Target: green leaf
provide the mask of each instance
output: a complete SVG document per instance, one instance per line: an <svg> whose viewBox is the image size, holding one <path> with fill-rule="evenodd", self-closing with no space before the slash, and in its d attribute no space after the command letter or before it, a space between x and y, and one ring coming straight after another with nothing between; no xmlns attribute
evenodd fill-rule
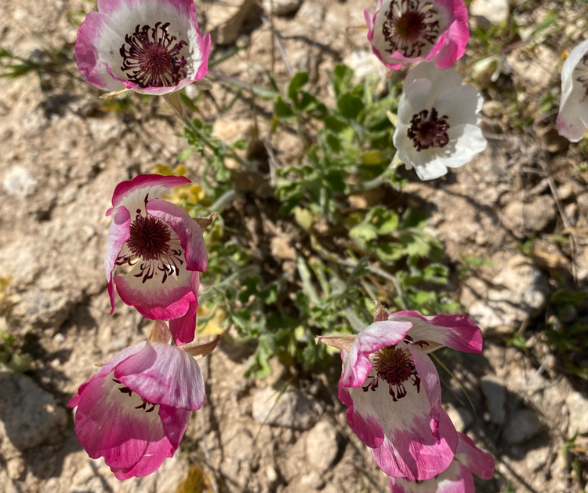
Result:
<svg viewBox="0 0 588 493"><path fill-rule="evenodd" d="M337 102L337 106L340 113L347 118L355 120L359 114L364 108L364 104L361 99L348 93L346 93L339 98Z"/></svg>
<svg viewBox="0 0 588 493"><path fill-rule="evenodd" d="M338 138L334 135L330 133L327 133L326 137L326 141L333 151L337 152L337 153L341 151L341 147L342 148L340 139Z"/></svg>
<svg viewBox="0 0 588 493"><path fill-rule="evenodd" d="M283 120L290 120L295 118L295 114L291 106L287 103L280 97L279 97L274 105L274 114L279 118Z"/></svg>
<svg viewBox="0 0 588 493"><path fill-rule="evenodd" d="M373 240L377 238L378 234L376 227L368 223L363 222L353 227L349 232L349 236L354 239L367 242Z"/></svg>
<svg viewBox="0 0 588 493"><path fill-rule="evenodd" d="M329 130L333 131L335 133L340 133L349 128L349 124L343 120L334 116L330 116L325 119L325 127Z"/></svg>
<svg viewBox="0 0 588 493"><path fill-rule="evenodd" d="M347 91L352 81L354 75L354 71L349 67L343 64L337 64L334 70L332 83L333 83L335 93L337 97Z"/></svg>
<svg viewBox="0 0 588 493"><path fill-rule="evenodd" d="M292 79L289 85L288 90L288 95L291 101L297 101L297 95L301 87L305 86L309 81L309 76L307 72L298 72Z"/></svg>

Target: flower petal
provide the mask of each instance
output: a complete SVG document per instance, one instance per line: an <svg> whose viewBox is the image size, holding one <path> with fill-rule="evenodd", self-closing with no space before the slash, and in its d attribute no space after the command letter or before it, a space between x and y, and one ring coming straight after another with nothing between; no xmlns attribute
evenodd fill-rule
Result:
<svg viewBox="0 0 588 493"><path fill-rule="evenodd" d="M193 341L195 336L196 325L198 305L198 301L196 297L195 301L191 302L187 312L181 317L170 320L170 330L174 338L176 345L181 346L189 343ZM193 275L198 276L198 272L194 272Z"/></svg>
<svg viewBox="0 0 588 493"><path fill-rule="evenodd" d="M141 342L124 349L116 354L104 364L102 366L99 371L81 385L80 386L77 393L70 401L67 406L71 408L78 406L81 395L90 383L99 378L103 378L113 370L115 366L129 357L143 349L146 343L145 342Z"/></svg>
<svg viewBox="0 0 588 493"><path fill-rule="evenodd" d="M160 199L156 199L147 201L146 210L148 214L161 220L168 224L179 237L181 245L185 252L186 266L187 270L194 271L205 272L207 267L207 253L201 228L199 226L187 212L174 204Z"/></svg>
<svg viewBox="0 0 588 493"><path fill-rule="evenodd" d="M128 479L132 477L143 477L156 471L161 465L166 458L173 456L185 432L192 411L188 411L169 407L161 405L159 411L159 415L165 434L159 441L149 443L144 455L133 467L125 469L113 469L114 476L120 480Z"/></svg>
<svg viewBox="0 0 588 493"><path fill-rule="evenodd" d="M144 399L152 403L188 410L197 410L203 405L205 396L204 382L198 365L192 357L177 347L161 343L147 343L144 349L124 361L115 368L115 377L126 386L137 393Z"/></svg>
<svg viewBox="0 0 588 493"><path fill-rule="evenodd" d="M101 61L98 46L100 45L102 37L112 35L109 28L104 21L104 17L98 12L90 12L80 27L78 31L75 47L75 57L78 68L84 79L89 83L99 88L110 92L122 89L124 86L119 82L111 78L104 65ZM121 39L121 45L125 42Z"/></svg>
<svg viewBox="0 0 588 493"><path fill-rule="evenodd" d="M121 393L119 384L114 382L111 373L100 378L95 379L86 386L77 407L75 418L75 429L78 440L91 458L104 457L106 464L113 468L128 468L134 466L145 454L149 442L158 442L164 435L162 425L157 413L147 413L143 410L134 408L142 402L138 396Z"/></svg>
<svg viewBox="0 0 588 493"><path fill-rule="evenodd" d="M458 432L458 443L456 451L455 459L468 468L471 472L484 479L491 479L494 473L495 463L493 457L489 454L480 450L468 436Z"/></svg>
<svg viewBox="0 0 588 493"><path fill-rule="evenodd" d="M115 214L111 223L108 235L108 242L104 261L104 265L108 282L111 302L111 315L114 310L114 300L112 284L113 282L112 273L116 265L116 262L123 246L130 237L130 229L131 217L129 211L124 207L120 207Z"/></svg>
<svg viewBox="0 0 588 493"><path fill-rule="evenodd" d="M155 277L143 283L141 278L135 277L140 271L140 262L132 271L124 276L115 276L114 280L119 295L124 303L130 306L134 306L142 315L153 320L169 320L184 316L188 310L190 303L194 302L196 298L192 290L189 279L191 275L190 271L181 270L179 277L168 276L164 284Z"/></svg>
<svg viewBox="0 0 588 493"><path fill-rule="evenodd" d="M445 470L453 460L457 442L457 434L451 420L441 406L441 395L439 378L434 366L428 357L418 349L409 346L422 387L419 392L409 379L406 383L407 394L395 402L390 395L385 381L381 380L376 390L351 388L338 391L343 403L349 407L347 414L348 423L360 438L372 448L372 454L378 466L387 474L394 477L405 477L408 481L430 479ZM382 430L385 436L383 442L381 436Z"/></svg>
<svg viewBox="0 0 588 493"><path fill-rule="evenodd" d="M412 327L408 334L415 341L430 341L462 352L481 353L483 344L483 337L480 329L470 318L448 315L438 315L430 317L426 317L414 311L407 310L394 313L389 316L390 320L411 321ZM426 346L422 350L427 352Z"/></svg>
<svg viewBox="0 0 588 493"><path fill-rule="evenodd" d="M444 5L447 10L452 12L454 18L446 34L446 39L443 46L434 60L437 67L441 69L448 69L459 59L463 56L468 41L470 36L468 21L468 10L463 0L436 0L436 5Z"/></svg>
<svg viewBox="0 0 588 493"><path fill-rule="evenodd" d="M454 460L449 467L437 477L421 482L410 482L402 478L390 478L389 483L390 493L475 493L475 489L473 479L471 474L467 468Z"/></svg>
<svg viewBox="0 0 588 493"><path fill-rule="evenodd" d="M393 346L404 340L404 338L412 326L410 322L396 321L384 321L373 323L357 336L349 354L344 360L344 370L341 379L342 385L346 387L359 387L363 386L367 377L372 369L372 364L369 358L370 354L386 346Z"/></svg>
<svg viewBox="0 0 588 493"><path fill-rule="evenodd" d="M129 181L124 181L118 184L114 192L112 199L113 208L122 205L122 201L131 202L130 197L137 195L141 206L144 202L144 198L148 195L150 199L160 198L164 192L170 189L187 184L192 182L188 178L180 176L165 176L154 174L140 175ZM127 207L132 212L136 211L134 207Z"/></svg>
<svg viewBox="0 0 588 493"><path fill-rule="evenodd" d="M354 406L354 402L349 389L343 386L340 379L338 386L338 396L340 400L348 409L346 413L346 418L350 427L366 446L373 448L380 447L384 440L384 431L380 422L380 418L372 408L368 406L362 408L362 412L358 412ZM344 351L342 351L342 358L344 358ZM345 368L345 362L342 367Z"/></svg>

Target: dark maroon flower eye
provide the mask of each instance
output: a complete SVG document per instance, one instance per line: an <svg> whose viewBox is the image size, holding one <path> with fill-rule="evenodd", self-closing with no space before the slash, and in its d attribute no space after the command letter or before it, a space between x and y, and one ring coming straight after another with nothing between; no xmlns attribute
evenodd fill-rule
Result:
<svg viewBox="0 0 588 493"><path fill-rule="evenodd" d="M415 58L427 53L437 40L440 34L439 14L430 1L420 0L392 0L385 14L385 20L382 27L382 34L389 47L386 51L390 53L399 52L406 58Z"/></svg>
<svg viewBox="0 0 588 493"><path fill-rule="evenodd" d="M423 110L417 114L413 115L411 121L411 125L407 132L408 137L412 140L417 151L419 152L424 149L428 149L432 147L437 147L442 148L450 141L446 131L451 127L447 122L447 116L438 117L437 109L433 108L429 114L429 110Z"/></svg>
<svg viewBox="0 0 588 493"><path fill-rule="evenodd" d="M183 40L177 41L177 37L169 34L167 30L170 24L159 22L152 28L146 24L142 28L138 24L133 34L125 36L125 44L120 48L120 53L123 58L121 70L125 72L129 80L138 84L141 88L150 87L161 87L177 85L181 79L188 77L185 68L187 63L184 57L180 55L181 49L189 44Z"/></svg>

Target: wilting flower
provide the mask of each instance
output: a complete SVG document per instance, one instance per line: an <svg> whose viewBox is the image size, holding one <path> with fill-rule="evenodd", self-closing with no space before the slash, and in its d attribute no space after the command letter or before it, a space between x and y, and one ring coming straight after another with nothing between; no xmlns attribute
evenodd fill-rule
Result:
<svg viewBox="0 0 588 493"><path fill-rule="evenodd" d="M105 259L105 267L112 310L115 305L114 285L124 303L135 307L143 316L155 320L170 320L171 331L178 344L190 343L194 337L198 303L199 273L207 269L207 254L201 227L185 210L160 198L166 190L190 183L188 178L177 176L141 175L130 181L121 182L116 188L112 200L112 208L106 212L113 217L110 228ZM126 270L123 274L113 276L115 270Z"/></svg>
<svg viewBox="0 0 588 493"><path fill-rule="evenodd" d="M398 122L393 136L398 158L405 164L407 169L414 167L420 179L425 180L437 178L446 174L448 168L460 167L471 160L474 155L484 150L487 144L481 130L477 125L481 119L479 114L484 100L473 85L461 85L461 79L455 69L439 70L430 63L416 65L407 75L398 107Z"/></svg>
<svg viewBox="0 0 588 493"><path fill-rule="evenodd" d="M490 454L484 452L477 448L471 439L462 433L458 433L458 442L454 459L446 470L434 478L424 481L409 482L402 478L389 478L390 493L475 493L475 488L472 473L484 479L491 479L494 471L494 460Z"/></svg>
<svg viewBox="0 0 588 493"><path fill-rule="evenodd" d="M368 36L374 54L389 68L395 70L407 63L428 60L434 60L436 66L442 69L450 68L455 61L463 56L469 38L468 13L464 0L379 0L373 17L367 9L364 14L369 29Z"/></svg>
<svg viewBox="0 0 588 493"><path fill-rule="evenodd" d="M558 133L573 142L577 142L582 139L588 126L588 40L586 40L572 50L563 65L561 77L562 81L562 93L559 114L557 120Z"/></svg>
<svg viewBox="0 0 588 493"><path fill-rule="evenodd" d="M447 469L453 460L457 444L457 433L449 417L441 406L441 391L439 377L434 365L426 354L444 346L467 352L482 352L482 338L480 329L465 317L439 315L432 317L425 317L413 311L405 311L389 314L377 302L374 323L356 336L329 336L316 339L342 350L343 370L339 385L339 398L348 408L346 416L349 425L361 440L370 448L377 464L387 475L412 481L431 479Z"/></svg>
<svg viewBox="0 0 588 493"><path fill-rule="evenodd" d="M131 89L144 94L161 95L170 93L202 79L208 73L208 59L210 48L210 34L202 36L199 30L193 0L98 0L98 12L90 12L79 29L75 49L76 61L81 74L87 82L101 89L112 91Z"/></svg>
<svg viewBox="0 0 588 493"><path fill-rule="evenodd" d="M157 470L166 458L173 456L184 434L191 412L202 407L205 397L204 382L199 368L193 356L203 356L211 352L218 344L219 339L204 345L179 348L168 344L171 334L165 323L156 322L149 341L139 343L125 349L106 362L97 373L81 385L68 406L77 408L75 415L75 429L79 442L92 459L102 457L118 479L146 476Z"/></svg>

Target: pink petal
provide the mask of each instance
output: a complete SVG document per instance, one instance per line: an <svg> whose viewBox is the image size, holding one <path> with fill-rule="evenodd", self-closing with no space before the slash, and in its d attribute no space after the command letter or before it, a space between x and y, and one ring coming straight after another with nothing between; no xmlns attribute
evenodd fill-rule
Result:
<svg viewBox="0 0 588 493"><path fill-rule="evenodd" d="M145 282L135 276L140 266L139 263L131 272L124 276L115 276L114 280L119 295L124 303L130 306L134 306L142 315L153 320L169 320L184 316L191 305L196 299L189 282L185 282L186 275L179 277L179 283L175 276L169 276L164 284L155 277Z"/></svg>
<svg viewBox="0 0 588 493"><path fill-rule="evenodd" d="M209 54L211 46L211 36L209 32L203 37L199 37L199 45L200 51L202 55L202 62L196 74L192 80L197 81L203 79L207 75L208 71L208 64ZM199 36L201 32L198 29L198 25L196 22L196 28L198 31Z"/></svg>
<svg viewBox="0 0 588 493"><path fill-rule="evenodd" d="M349 425L365 444L372 448L372 454L378 466L387 474L394 477L404 477L409 481L429 479L439 474L447 468L453 459L457 445L457 433L449 417L441 406L441 394L439 378L435 367L427 355L414 346L407 346L414 360L414 364L420 379L420 392L409 380L404 383L408 394L394 402L388 391L388 385L381 379L376 389L345 388L340 381L339 395L342 402L348 407L347 418Z"/></svg>
<svg viewBox="0 0 588 493"><path fill-rule="evenodd" d="M83 392L79 401L75 417L75 429L78 440L91 458L104 457L106 464L113 468L128 468L134 466L145 454L149 442L162 440L163 430L159 417L154 413L149 414L140 409L134 409L135 405L142 402L136 395L132 397L119 391L119 386L111 378L112 374L108 374L89 383Z"/></svg>
<svg viewBox="0 0 588 493"><path fill-rule="evenodd" d="M450 67L459 59L463 56L468 41L470 36L468 21L468 10L463 0L436 0L436 4L444 5L446 9L453 12L454 18L447 32L447 38L443 46L434 60L437 67L441 69L446 69Z"/></svg>
<svg viewBox="0 0 588 493"><path fill-rule="evenodd" d="M354 410L354 402L348 389L342 385L340 379L338 387L338 396L340 400L348 409L346 415L347 421L350 427L366 446L372 448L376 448L381 446L384 440L384 431L380 422L380 417L374 412L367 410L362 414Z"/></svg>
<svg viewBox="0 0 588 493"><path fill-rule="evenodd" d="M104 261L104 265L108 282L108 288L111 301L111 315L114 310L114 293L112 283L112 274L115 267L117 259L124 244L130 237L130 227L131 219L129 211L124 207L120 207L115 214L111 223L108 236L107 248Z"/></svg>
<svg viewBox="0 0 588 493"><path fill-rule="evenodd" d="M165 434L174 450L177 449L183 437L191 415L192 411L162 405L160 408L159 414Z"/></svg>
<svg viewBox="0 0 588 493"><path fill-rule="evenodd" d="M104 20L104 18L99 12L90 12L80 27L78 31L75 47L75 55L78 68L85 81L103 90L115 91L123 88L122 84L112 79L109 75L100 59L98 47L104 31L109 29Z"/></svg>
<svg viewBox="0 0 588 493"><path fill-rule="evenodd" d="M81 395L90 383L99 378L103 378L111 372L117 364L123 361L127 358L140 351L144 348L146 342L141 342L124 349L117 353L105 363L102 366L98 372L80 386L76 395L72 398L67 406L72 408L78 406Z"/></svg>
<svg viewBox="0 0 588 493"><path fill-rule="evenodd" d="M207 267L207 253L202 232L200 227L187 212L174 204L160 199L155 199L149 201L146 205L146 209L148 214L161 220L170 226L180 239L181 245L185 252L186 266L187 270L194 271L205 272Z"/></svg>
<svg viewBox="0 0 588 493"><path fill-rule="evenodd" d="M435 478L418 483L414 482L410 482L402 478L390 478L389 483L390 493L475 493L475 489L472 475L466 467L455 461L445 471Z"/></svg>
<svg viewBox="0 0 588 493"><path fill-rule="evenodd" d="M458 432L458 443L456 451L455 459L468 468L471 472L484 479L491 479L494 474L495 463L493 457L489 454L480 450L468 436Z"/></svg>
<svg viewBox="0 0 588 493"><path fill-rule="evenodd" d="M197 298L194 302L190 303L188 310L184 316L170 320L170 330L177 345L179 346L190 343L194 340L196 327L198 304ZM192 274L198 276L197 271Z"/></svg>
<svg viewBox="0 0 588 493"><path fill-rule="evenodd" d="M159 198L166 190L187 184L192 182L188 178L180 176L166 176L152 174L148 175L140 175L129 181L120 182L115 189L112 200L113 207L117 206L133 192L137 192L143 189L141 193L142 196L149 194L149 199Z"/></svg>
<svg viewBox="0 0 588 493"><path fill-rule="evenodd" d="M137 393L144 399L149 402L187 410L195 410L200 408L203 404L205 396L204 382L198 365L192 357L177 347L161 343L153 342L146 344L145 348L118 365L115 369L115 377L126 386Z"/></svg>
<svg viewBox="0 0 588 493"><path fill-rule="evenodd" d="M125 469L113 469L114 476L120 480L128 479L132 477L144 477L156 471L161 465L166 458L173 456L183 436L188 423L192 411L170 408L166 406L160 406L159 414L165 434L159 441L149 443L144 455L133 467Z"/></svg>
<svg viewBox="0 0 588 493"><path fill-rule="evenodd" d="M414 359L415 367L421 380L422 389L420 393L412 392L397 402L390 402L390 408L395 415L388 418L384 424L386 439L381 447L372 450L372 454L379 467L387 474L394 477L404 477L410 481L431 479L447 468L453 459L457 445L457 433L449 417L441 406L441 392L438 374L430 358L417 349L408 347ZM379 414L383 415L386 411L382 409Z"/></svg>
<svg viewBox="0 0 588 493"><path fill-rule="evenodd" d="M408 334L415 341L427 341L434 342L453 349L464 352L481 353L483 344L482 334L480 328L473 323L468 317L463 317L448 315L438 315L431 317L425 317L417 312L408 310L395 313L390 315L390 320L396 320L411 321L413 326Z"/></svg>
<svg viewBox="0 0 588 493"><path fill-rule="evenodd" d="M342 385L346 387L362 387L373 366L369 358L370 354L386 346L393 346L404 340L405 335L407 334L412 325L410 322L400 321L383 321L373 323L358 335L352 347L348 357L345 360L344 370L341 380Z"/></svg>

